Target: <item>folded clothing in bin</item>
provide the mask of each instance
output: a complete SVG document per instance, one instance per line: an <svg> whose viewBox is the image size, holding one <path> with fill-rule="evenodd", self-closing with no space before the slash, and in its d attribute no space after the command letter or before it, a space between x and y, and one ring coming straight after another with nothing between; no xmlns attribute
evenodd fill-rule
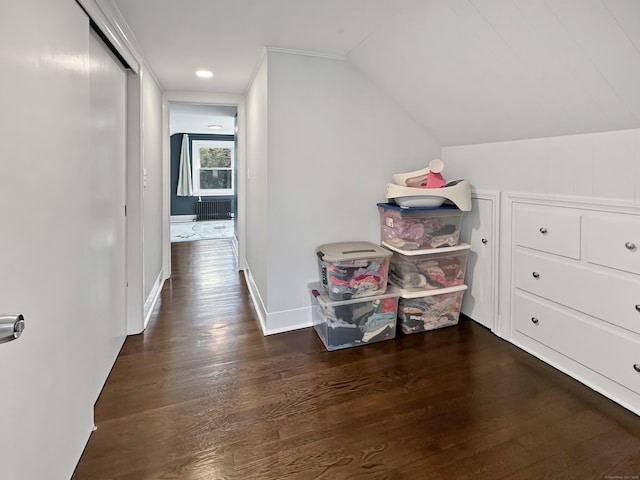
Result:
<svg viewBox="0 0 640 480"><path fill-rule="evenodd" d="M467 258L470 248L470 244L461 244L456 246L436 249L412 251L402 251L384 243L382 243L394 252L390 262L389 278L395 285L408 290L433 290L462 285L464 282Z"/></svg>
<svg viewBox="0 0 640 480"><path fill-rule="evenodd" d="M322 285L332 300L342 300L383 294L386 290L388 277L389 261L392 253L388 250L369 242L355 241L320 245L316 250L318 260L319 272Z"/></svg>
<svg viewBox="0 0 640 480"><path fill-rule="evenodd" d="M400 294L398 310L398 321L401 331L406 334L426 331L454 325L458 323L463 296L467 286L461 285L437 290L418 292L411 292L404 290L400 290Z"/></svg>
<svg viewBox="0 0 640 480"><path fill-rule="evenodd" d="M381 242L403 250L412 250L429 249L454 246L458 244L463 212L456 208L450 207L431 208L419 207L402 207L388 203L378 203L378 207L380 215Z"/></svg>
<svg viewBox="0 0 640 480"><path fill-rule="evenodd" d="M331 301L321 290L320 283L311 283L309 287L312 299L314 328L328 351L371 343L395 338L398 302L398 292L393 286L383 295L340 301Z"/></svg>

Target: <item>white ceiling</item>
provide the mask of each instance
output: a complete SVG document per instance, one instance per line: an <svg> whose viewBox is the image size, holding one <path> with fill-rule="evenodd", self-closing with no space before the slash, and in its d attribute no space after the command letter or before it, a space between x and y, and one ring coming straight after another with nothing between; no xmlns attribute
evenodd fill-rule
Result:
<svg viewBox="0 0 640 480"><path fill-rule="evenodd" d="M640 127L640 0L417 0L408 3L400 13L371 35L348 55L349 60L391 96L443 146L470 144L618 130Z"/></svg>
<svg viewBox="0 0 640 480"><path fill-rule="evenodd" d="M443 146L468 144L627 129L640 126L640 0L155 0L113 0L130 26L149 65L165 91L244 94L266 46L343 56L398 104ZM198 69L211 69L216 76L208 81L197 78L193 73Z"/></svg>
<svg viewBox="0 0 640 480"><path fill-rule="evenodd" d="M177 103L169 103L169 123L170 135L177 133L223 134L229 135L233 135L235 125L234 118L238 108L229 106L199 105ZM222 129L210 129L208 125L220 125Z"/></svg>
<svg viewBox="0 0 640 480"><path fill-rule="evenodd" d="M339 55L344 55L368 36L371 30L382 24L400 10L407 0L114 0L134 34L149 65L165 91L187 91L244 94L266 47L277 47L302 51ZM214 79L205 80L195 77L194 72L201 69L211 70L215 75Z"/></svg>

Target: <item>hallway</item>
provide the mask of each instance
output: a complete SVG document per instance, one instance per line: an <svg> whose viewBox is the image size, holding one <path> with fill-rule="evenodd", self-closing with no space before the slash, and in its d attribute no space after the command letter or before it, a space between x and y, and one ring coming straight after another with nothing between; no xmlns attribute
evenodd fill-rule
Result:
<svg viewBox="0 0 640 480"><path fill-rule="evenodd" d="M640 474L640 418L497 337L466 318L458 326L334 352L327 352L311 328L263 338L241 273L236 270L230 239L172 243L173 278L167 283L145 334L128 337L95 408L98 429L93 433L74 475L74 480L230 479L477 479L602 478Z"/></svg>

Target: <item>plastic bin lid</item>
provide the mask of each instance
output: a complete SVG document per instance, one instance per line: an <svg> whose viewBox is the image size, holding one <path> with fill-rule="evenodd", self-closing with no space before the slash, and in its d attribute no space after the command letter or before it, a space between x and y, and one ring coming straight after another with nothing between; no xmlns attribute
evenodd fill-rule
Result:
<svg viewBox="0 0 640 480"><path fill-rule="evenodd" d="M388 250L380 246L370 242L356 241L348 242L334 243L321 245L316 248L316 252L323 261L332 262L365 259L383 257L389 257L393 254Z"/></svg>
<svg viewBox="0 0 640 480"><path fill-rule="evenodd" d="M406 256L415 256L420 255L442 253L447 253L468 250L471 248L471 244L462 243L455 246L447 247L443 247L430 249L414 250L406 250L400 249L391 245L384 241L381 244L385 247L391 250L402 254Z"/></svg>
<svg viewBox="0 0 640 480"><path fill-rule="evenodd" d="M440 206L436 207L422 206L415 207L401 206L394 203L377 203L377 206L381 208L388 209L405 212L412 211L435 211L439 210L450 211L457 213L463 213L457 206L453 205L444 204Z"/></svg>
<svg viewBox="0 0 640 480"><path fill-rule="evenodd" d="M397 287L400 293L400 298L417 298L440 295L445 294L458 292L467 290L468 286L463 284L461 285L443 288L439 289L427 290L410 291Z"/></svg>
<svg viewBox="0 0 640 480"><path fill-rule="evenodd" d="M319 282L313 282L307 285L311 293L318 301L323 306L337 306L372 301L380 299L393 298L398 298L400 295L401 289L394 285L388 284L384 294L358 297L347 300L333 300L327 295L325 290Z"/></svg>

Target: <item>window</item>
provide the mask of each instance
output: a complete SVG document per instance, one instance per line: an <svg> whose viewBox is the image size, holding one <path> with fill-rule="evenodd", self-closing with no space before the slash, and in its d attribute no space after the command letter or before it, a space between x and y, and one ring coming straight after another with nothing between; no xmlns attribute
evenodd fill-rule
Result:
<svg viewBox="0 0 640 480"><path fill-rule="evenodd" d="M192 140L192 157L193 193L196 195L234 195L234 141L210 140Z"/></svg>

